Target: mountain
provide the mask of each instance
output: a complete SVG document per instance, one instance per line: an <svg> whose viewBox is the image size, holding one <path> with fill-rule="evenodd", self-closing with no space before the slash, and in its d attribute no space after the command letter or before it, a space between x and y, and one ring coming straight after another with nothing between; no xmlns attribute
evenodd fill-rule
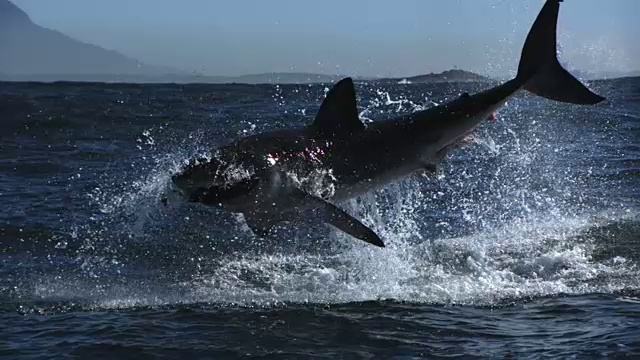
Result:
<svg viewBox="0 0 640 360"><path fill-rule="evenodd" d="M380 82L392 82L405 84L410 83L431 83L454 82L480 82L493 81L490 78L468 71L456 69L452 69L439 73L432 73L401 78L387 78L376 80Z"/></svg>
<svg viewBox="0 0 640 360"><path fill-rule="evenodd" d="M115 51L109 50L73 39L59 32L42 27L32 22L27 14L8 0L0 0L0 72L4 73L5 77L26 76L35 77L46 74L63 74L67 76L82 76L89 77L94 74L113 75L153 75L167 73L166 69L157 68L129 58ZM67 79L59 75L59 79Z"/></svg>
<svg viewBox="0 0 640 360"><path fill-rule="evenodd" d="M231 82L252 83L333 83L345 77L347 75L329 75L309 73L266 73L262 74L252 74L233 77L228 77L227 80Z"/></svg>
<svg viewBox="0 0 640 360"><path fill-rule="evenodd" d="M622 78L631 77L640 77L640 71L586 71L578 69L572 69L569 65L563 64L564 67L568 69L568 71L579 79L588 81L593 80L602 80Z"/></svg>
<svg viewBox="0 0 640 360"><path fill-rule="evenodd" d="M185 73L172 69L153 66L130 58L116 51L108 50L98 46L81 42L57 31L45 28L35 24L25 12L8 0L0 0L0 80L19 81L64 81L152 83L240 83L259 84L277 83L281 84L324 83L334 83L345 76L307 73L270 73L235 76L207 76L191 73ZM355 77L353 80L387 82L409 82L413 83L467 81L484 81L489 80L481 75L460 70L450 70L439 74L431 74L415 76L403 79L370 79Z"/></svg>
<svg viewBox="0 0 640 360"><path fill-rule="evenodd" d="M343 77L337 76L307 73L275 73L253 74L238 76L207 76L183 72L172 69L152 66L127 57L123 54L94 45L81 42L57 31L41 27L33 22L25 12L8 0L0 0L0 80L17 81L40 81L44 82L59 81L155 83L269 83L332 83Z"/></svg>
<svg viewBox="0 0 640 360"><path fill-rule="evenodd" d="M635 77L640 77L640 70L638 71L618 71L600 72L593 76L593 79L614 79L618 78Z"/></svg>
<svg viewBox="0 0 640 360"><path fill-rule="evenodd" d="M333 83L347 76L345 75L330 75L311 73L301 73L273 72L271 73L249 74L237 76L217 76L195 75L169 75L158 77L152 81L157 82L195 83L231 83L254 84L297 84L320 83ZM354 79L360 79L355 76Z"/></svg>
<svg viewBox="0 0 640 360"><path fill-rule="evenodd" d="M262 84L277 83L281 84L324 83L333 83L345 76L307 73L268 73L237 76L208 76L184 72L169 68L149 65L128 57L116 51L108 50L98 46L81 42L57 31L45 28L35 24L25 12L8 0L0 0L0 80L17 81L68 81L150 83L237 83ZM486 82L494 80L478 74L462 70L455 69L437 73L433 73L402 78L374 78L354 77L354 80L390 83ZM625 72L592 73L575 70L576 75L583 79L595 79L640 76L640 71Z"/></svg>

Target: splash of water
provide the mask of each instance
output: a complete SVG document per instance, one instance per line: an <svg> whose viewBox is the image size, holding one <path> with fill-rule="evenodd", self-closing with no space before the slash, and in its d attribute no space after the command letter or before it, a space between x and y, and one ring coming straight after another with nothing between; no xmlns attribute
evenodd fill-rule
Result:
<svg viewBox="0 0 640 360"><path fill-rule="evenodd" d="M437 177L406 179L384 190L348 201L344 207L386 239L387 248L381 250L354 240L344 233L333 231L321 236L323 241L333 244L332 251L325 253L298 253L295 248L274 253L261 252L257 242L249 235L236 233L228 243L234 246L247 243L255 245L252 251L237 250L224 256L200 255L194 260L198 269L178 280L142 285L126 276L120 285L95 270L101 268L127 270L117 255L131 239L125 236L112 243L101 241L113 227L88 233L82 251L85 270L99 280L98 284L76 280L76 291L94 294L92 306L117 308L146 305L166 305L198 302L270 306L283 303L339 303L387 299L425 303L492 305L530 297L595 292L614 292L635 285L626 280L614 281L609 279L635 277L636 269L623 257L601 262L592 261L596 244L580 235L593 226L594 213L577 213L581 200L573 195L579 190L571 174L542 156L551 154L538 138L549 134L534 126L526 138L520 137L507 120L526 119L536 125L536 120L524 117L516 103L504 116L505 120L493 135L480 135L479 145L463 151L467 165L455 167L455 155ZM203 148L199 145L192 145L157 157L154 165L138 179L123 187L106 184L92 193L92 199L101 206L102 213L120 226L130 224L141 234L160 193L168 181L168 173ZM388 92L379 89L363 112L418 110L424 107L403 97L394 100ZM40 297L70 296L67 278L61 281L44 279L36 290ZM319 194L331 190L331 173L320 173L298 181ZM221 245L221 238L213 238L200 250ZM93 250L100 247L111 249L94 256ZM123 231L115 231L115 237L124 235ZM305 240L293 238L293 244ZM133 220L124 215L134 215Z"/></svg>

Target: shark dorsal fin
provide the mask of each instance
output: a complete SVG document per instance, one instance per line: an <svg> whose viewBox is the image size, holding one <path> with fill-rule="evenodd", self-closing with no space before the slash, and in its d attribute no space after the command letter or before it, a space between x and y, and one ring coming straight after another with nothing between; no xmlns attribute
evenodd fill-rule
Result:
<svg viewBox="0 0 640 360"><path fill-rule="evenodd" d="M364 124L360 121L358 116L355 90L353 82L351 78L347 77L338 82L327 94L316 116L312 126L316 132L325 137L339 137L350 136L364 129Z"/></svg>

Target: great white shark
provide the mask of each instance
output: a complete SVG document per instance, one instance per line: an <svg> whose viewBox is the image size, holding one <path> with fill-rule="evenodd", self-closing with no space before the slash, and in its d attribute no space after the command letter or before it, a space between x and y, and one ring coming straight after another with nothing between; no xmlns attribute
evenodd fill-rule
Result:
<svg viewBox="0 0 640 360"><path fill-rule="evenodd" d="M418 172L433 171L446 154L461 143L473 130L521 89L551 100L582 105L596 104L606 99L592 92L561 66L557 58L556 28L561 0L547 0L534 22L523 47L516 77L502 84L472 95L465 94L447 103L384 121L377 121L366 126L359 120L353 79L347 77L335 84L325 97L313 122L309 126L267 132L245 137L214 150L209 157L195 159L171 177L174 188L188 200L242 214L248 226L257 236L267 236L271 228L279 222L299 219L311 210L319 214L322 220L358 239L383 248L383 240L372 230L334 204L380 188Z"/></svg>

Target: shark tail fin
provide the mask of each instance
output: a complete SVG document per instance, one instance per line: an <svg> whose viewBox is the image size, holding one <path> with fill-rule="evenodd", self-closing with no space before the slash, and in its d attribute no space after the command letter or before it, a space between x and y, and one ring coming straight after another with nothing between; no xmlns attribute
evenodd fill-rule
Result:
<svg viewBox="0 0 640 360"><path fill-rule="evenodd" d="M523 88L532 93L545 98L561 102L577 104L596 104L606 99L592 92L560 65L557 56L557 23L560 5L563 0L547 0L534 23L528 35L523 48L517 76L516 78L524 83Z"/></svg>

